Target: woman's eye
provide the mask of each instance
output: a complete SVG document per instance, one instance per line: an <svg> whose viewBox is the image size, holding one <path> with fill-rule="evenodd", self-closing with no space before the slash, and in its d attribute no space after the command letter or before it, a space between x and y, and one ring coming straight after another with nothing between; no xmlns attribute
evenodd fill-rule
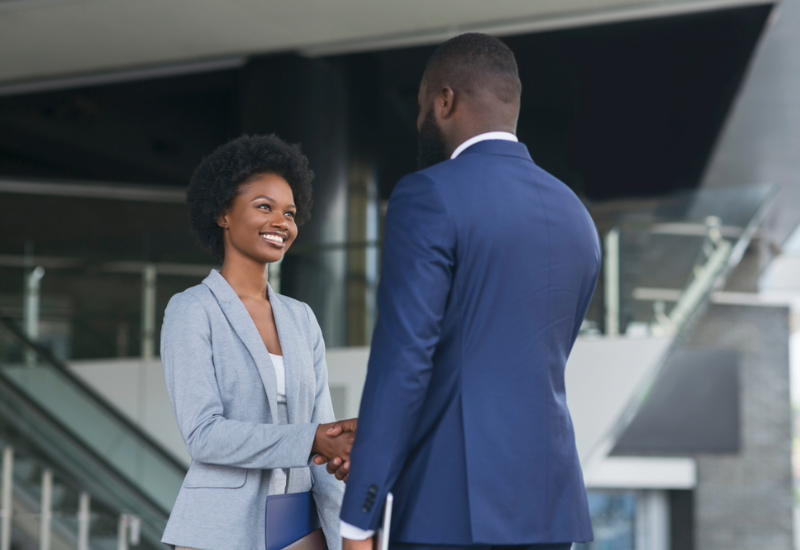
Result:
<svg viewBox="0 0 800 550"><path fill-rule="evenodd" d="M258 206L258 208L262 208L268 210L266 211L271 211L271 206L268 204L262 204Z"/></svg>
<svg viewBox="0 0 800 550"><path fill-rule="evenodd" d="M295 216L295 212L287 212L286 215L290 216L292 218L296 217Z"/></svg>

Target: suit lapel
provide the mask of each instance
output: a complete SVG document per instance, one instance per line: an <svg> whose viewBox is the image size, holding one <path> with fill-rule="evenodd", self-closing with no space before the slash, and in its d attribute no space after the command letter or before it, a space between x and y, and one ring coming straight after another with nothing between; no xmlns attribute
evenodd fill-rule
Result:
<svg viewBox="0 0 800 550"><path fill-rule="evenodd" d="M269 297L281 347L284 362L288 418L290 423L298 423L298 406L300 390L300 374L297 362L298 354L296 348L297 342L290 325L292 319L280 296L274 292L272 288L268 286Z"/></svg>
<svg viewBox="0 0 800 550"><path fill-rule="evenodd" d="M217 270L212 270L211 274L203 281L213 292L224 314L233 328L252 356L265 390L273 422L280 423L277 407L277 383L273 366L267 350L249 313L235 292ZM271 368L262 368L267 365Z"/></svg>

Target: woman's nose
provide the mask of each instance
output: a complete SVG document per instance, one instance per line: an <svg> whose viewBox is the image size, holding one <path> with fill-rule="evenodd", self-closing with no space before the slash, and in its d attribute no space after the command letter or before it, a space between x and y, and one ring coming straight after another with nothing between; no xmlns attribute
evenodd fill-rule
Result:
<svg viewBox="0 0 800 550"><path fill-rule="evenodd" d="M288 228L288 222L282 214L278 214L272 217L271 224L275 227Z"/></svg>

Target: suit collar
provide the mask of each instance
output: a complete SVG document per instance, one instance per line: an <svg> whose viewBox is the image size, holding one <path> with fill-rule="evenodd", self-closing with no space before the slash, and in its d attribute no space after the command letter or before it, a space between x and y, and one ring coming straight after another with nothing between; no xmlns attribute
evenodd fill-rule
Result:
<svg viewBox="0 0 800 550"><path fill-rule="evenodd" d="M483 154L507 156L516 157L533 162L532 158L526 146L522 143L503 140L485 140L474 144L463 150L455 160L465 155L474 154Z"/></svg>
<svg viewBox="0 0 800 550"><path fill-rule="evenodd" d="M238 296L227 281L222 276L218 270L212 269L209 275L201 282L211 290L219 302L229 302L234 300L238 300Z"/></svg>
<svg viewBox="0 0 800 550"><path fill-rule="evenodd" d="M453 152L450 158L451 160L457 158L460 154L462 152L471 146L482 141L491 140L502 140L514 142L518 142L518 139L516 135L508 132L500 131L493 131L477 135L467 140L456 148Z"/></svg>
<svg viewBox="0 0 800 550"><path fill-rule="evenodd" d="M273 365L262 339L249 313L231 286L217 270L212 270L203 282L213 293L229 323L250 353L256 365L265 390L272 417L274 423L279 423L279 418L277 406L277 382ZM287 400L290 412L290 422L293 415L291 404L296 404L298 389L291 399L289 394L290 378L297 378L289 375L291 362L287 361L287 356L293 355L284 344L287 339L281 335L282 318L286 320L285 311L278 296L269 288L269 296L284 357L284 362L287 372ZM272 368L263 368L267 364Z"/></svg>

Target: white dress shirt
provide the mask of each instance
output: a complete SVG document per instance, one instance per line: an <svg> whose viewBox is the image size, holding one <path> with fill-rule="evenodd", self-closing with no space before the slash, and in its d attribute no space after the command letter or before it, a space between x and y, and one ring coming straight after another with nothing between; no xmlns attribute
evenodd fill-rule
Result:
<svg viewBox="0 0 800 550"><path fill-rule="evenodd" d="M287 403L286 393L285 365L283 356L269 353L275 372L276 379L277 401L279 403Z"/></svg>
<svg viewBox="0 0 800 550"><path fill-rule="evenodd" d="M478 142L489 140L503 140L507 141L518 142L517 136L509 132L496 131L492 132L484 133L473 137L464 142L454 150L450 158L454 159L461 154L464 150Z"/></svg>
<svg viewBox="0 0 800 550"><path fill-rule="evenodd" d="M507 141L518 142L517 136L509 132L495 131L478 135L471 138L459 145L453 152L450 159L454 159L462 153L467 148L479 142L489 140L503 140ZM366 540L374 535L374 531L361 529L345 522L341 520L340 527L340 535L344 538L352 540Z"/></svg>

